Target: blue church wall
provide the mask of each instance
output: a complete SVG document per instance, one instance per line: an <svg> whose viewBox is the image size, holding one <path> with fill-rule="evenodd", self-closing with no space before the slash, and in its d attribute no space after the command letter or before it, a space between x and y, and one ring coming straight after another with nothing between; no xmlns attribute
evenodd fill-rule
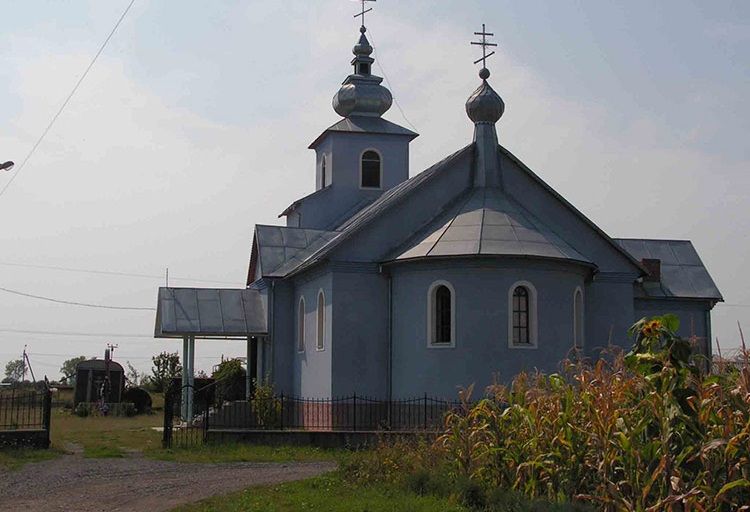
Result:
<svg viewBox="0 0 750 512"><path fill-rule="evenodd" d="M295 215L288 218L288 225L305 228L330 230L334 228L385 191L408 179L409 167L409 139L401 136L378 134L339 133L335 132L328 135L316 148L316 185L321 183L321 164L323 155L326 155L327 171L331 173L331 185L304 199L297 208ZM360 188L360 164L362 154L368 150L374 150L381 155L381 187L377 189Z"/></svg>
<svg viewBox="0 0 750 512"><path fill-rule="evenodd" d="M335 271L333 276L334 290L334 313L336 324L333 333L333 396L344 396L354 394L377 398L385 398L387 393L388 333L388 279L378 272L377 264L368 269Z"/></svg>
<svg viewBox="0 0 750 512"><path fill-rule="evenodd" d="M332 304L333 294L331 273L322 270L295 280L294 287L294 300L284 314L287 323L291 328L283 345L288 348L285 359L280 361L279 371L292 372L292 393L297 396L312 398L324 398L332 396L332 342L332 321L333 317ZM322 291L325 300L324 315L324 338L321 350L317 345L317 311L318 295ZM298 344L298 309L301 298L304 298L304 350L300 352Z"/></svg>
<svg viewBox="0 0 750 512"><path fill-rule="evenodd" d="M628 337L627 331L634 322L633 287L634 278L625 277L613 278L606 276L596 275L593 281L588 284L585 295L587 336L585 346L585 356L596 358L611 344L626 349L631 346L631 341Z"/></svg>
<svg viewBox="0 0 750 512"><path fill-rule="evenodd" d="M440 262L415 262L391 266L393 285L393 390L395 398L421 396L424 392L454 399L459 387L475 384L476 396L480 396L486 386L492 383L495 376L506 383L522 370L557 371L561 360L568 356L573 346L573 299L576 288L584 288L587 268L560 262L512 259L484 260L444 260ZM537 293L538 348L509 348L509 291L513 284L521 280L531 282ZM428 290L435 281L447 281L455 289L455 348L428 348L427 320Z"/></svg>
<svg viewBox="0 0 750 512"><path fill-rule="evenodd" d="M381 214L370 223L366 229L357 234L333 253L333 257L338 260L355 261L377 261L382 259L398 246L403 243L441 211L452 201L468 188L471 182L471 166L472 158L471 151L466 151L453 165L439 170L438 174L422 184L419 191Z"/></svg>
<svg viewBox="0 0 750 512"><path fill-rule="evenodd" d="M635 299L635 321L643 318L663 315L668 313L675 314L680 320L680 327L677 333L683 337L699 337L700 348L703 354L711 355L711 338L709 317L711 308L711 302L695 300L696 301L668 299Z"/></svg>
<svg viewBox="0 0 750 512"><path fill-rule="evenodd" d="M276 281L268 284L268 305L270 330L268 339L259 341L258 378L263 379L270 378L277 392L289 393L292 388L292 373L289 367L290 355L292 348L293 325L289 323L288 312L292 306L294 293L291 283L282 281Z"/></svg>

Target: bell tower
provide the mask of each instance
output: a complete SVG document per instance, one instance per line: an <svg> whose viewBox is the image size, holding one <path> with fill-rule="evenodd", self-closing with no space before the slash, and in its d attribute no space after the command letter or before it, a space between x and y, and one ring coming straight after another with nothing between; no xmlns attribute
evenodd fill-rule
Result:
<svg viewBox="0 0 750 512"><path fill-rule="evenodd" d="M364 24L364 15L373 9L365 9L365 2L374 0L361 0L363 11L355 16L363 19L359 38L352 51L354 56L351 62L353 70L332 99L333 109L342 119L324 131L309 147L316 151L315 192L291 205L282 215L287 217L287 226L311 229L332 230L387 191L409 178L409 143L419 135L382 117L392 107L393 99L390 91L382 85L383 79L373 74L374 50L366 36L367 30Z"/></svg>

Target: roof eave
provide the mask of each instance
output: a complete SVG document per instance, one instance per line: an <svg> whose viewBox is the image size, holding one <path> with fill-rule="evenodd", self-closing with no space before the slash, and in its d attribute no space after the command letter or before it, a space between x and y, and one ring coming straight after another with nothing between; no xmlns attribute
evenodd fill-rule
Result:
<svg viewBox="0 0 750 512"><path fill-rule="evenodd" d="M391 266L397 264L424 261L430 261L450 259L486 258L493 259L521 259L562 262L587 267L593 270L598 270L598 266L591 262L577 259L556 257L532 255L512 254L487 254L472 253L472 254L429 256L421 256L399 259L392 259L379 263L384 266Z"/></svg>

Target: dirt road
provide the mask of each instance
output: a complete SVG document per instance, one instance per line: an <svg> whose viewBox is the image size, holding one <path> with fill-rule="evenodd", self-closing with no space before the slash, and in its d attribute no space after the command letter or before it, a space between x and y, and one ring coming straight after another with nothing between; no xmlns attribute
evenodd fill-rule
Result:
<svg viewBox="0 0 750 512"><path fill-rule="evenodd" d="M156 461L138 457L119 459L86 459L76 455L67 455L59 459L29 464L17 471L0 471L0 512L105 512L156 512L167 511L176 506L258 485L267 485L309 478L335 469L335 464L328 462L298 463L253 463L191 464Z"/></svg>

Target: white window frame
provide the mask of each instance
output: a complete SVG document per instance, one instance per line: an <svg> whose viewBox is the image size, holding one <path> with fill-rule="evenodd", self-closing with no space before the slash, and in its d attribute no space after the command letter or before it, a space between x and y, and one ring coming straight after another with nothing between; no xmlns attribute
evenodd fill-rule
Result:
<svg viewBox="0 0 750 512"><path fill-rule="evenodd" d="M508 291L508 348L515 349L525 350L538 348L538 308L537 291L534 285L528 281L522 280L512 284ZM529 326L529 344L515 344L513 341L513 297L514 291L519 287L525 287L529 294L529 316L528 320Z"/></svg>
<svg viewBox="0 0 750 512"><path fill-rule="evenodd" d="M452 284L445 280L439 280L432 283L428 289L427 296L427 347L431 349L451 349L456 347L456 293ZM435 299L436 291L439 286L446 286L449 290L451 294L451 343L434 343L435 335L436 335L434 321Z"/></svg>
<svg viewBox="0 0 750 512"><path fill-rule="evenodd" d="M585 346L585 298L582 287L578 286L574 291L573 296L573 348L575 349L584 350ZM581 305L580 311L578 311L576 299L580 293ZM580 328L581 340L578 339L579 325L579 320L581 324Z"/></svg>
<svg viewBox="0 0 750 512"><path fill-rule="evenodd" d="M320 352L325 350L326 313L325 310L326 305L324 292L321 288L317 294L316 315L316 350Z"/></svg>
<svg viewBox="0 0 750 512"><path fill-rule="evenodd" d="M298 302L297 316L297 353L305 353L305 328L306 308L304 296L301 296Z"/></svg>
<svg viewBox="0 0 750 512"><path fill-rule="evenodd" d="M360 153L359 158L359 188L363 190L383 190L383 157L380 151L374 148L367 148ZM379 172L379 187L365 187L362 185L363 171L363 158L365 153L370 151L374 152L378 155L380 163Z"/></svg>

